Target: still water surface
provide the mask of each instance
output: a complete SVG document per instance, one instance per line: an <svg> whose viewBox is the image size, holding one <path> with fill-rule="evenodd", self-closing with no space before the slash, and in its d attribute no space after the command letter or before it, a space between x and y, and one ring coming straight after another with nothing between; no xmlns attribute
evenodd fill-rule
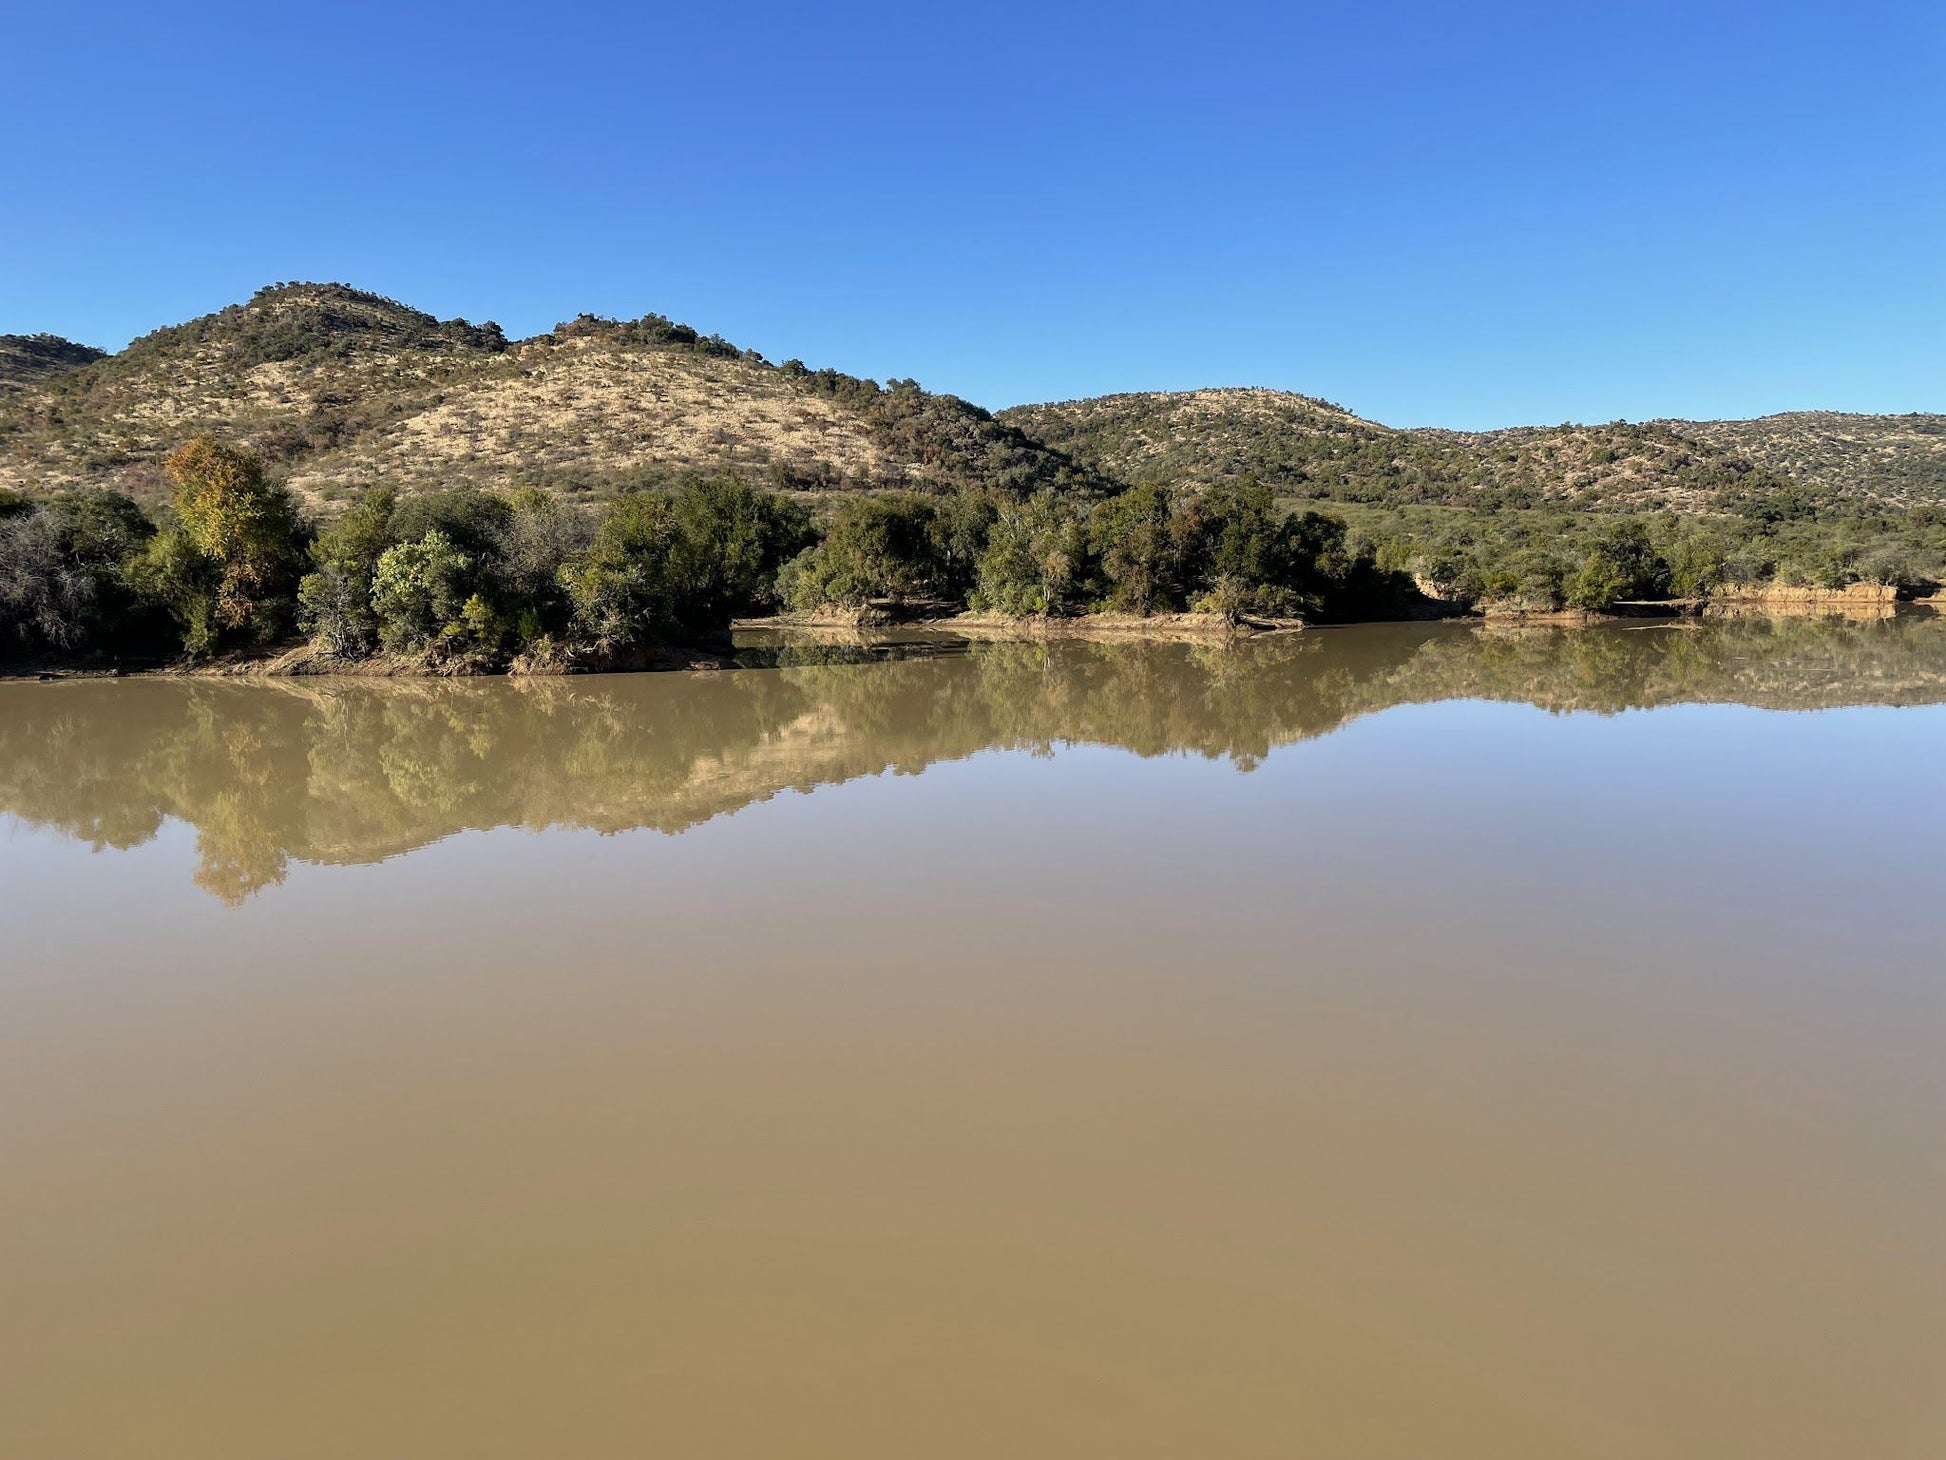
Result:
<svg viewBox="0 0 1946 1460"><path fill-rule="evenodd" d="M1000 645L888 663L780 649L742 671L525 684L0 684L0 1452L51 1460L637 1457L1728 1457L1929 1460L1946 1452L1946 620L1551 631L1370 627L1237 645Z"/></svg>

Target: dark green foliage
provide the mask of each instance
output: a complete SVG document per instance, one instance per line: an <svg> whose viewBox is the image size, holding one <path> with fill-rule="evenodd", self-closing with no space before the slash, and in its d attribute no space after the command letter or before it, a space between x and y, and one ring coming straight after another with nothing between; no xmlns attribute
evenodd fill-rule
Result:
<svg viewBox="0 0 1946 1460"><path fill-rule="evenodd" d="M471 486L403 498L397 503L390 526L394 542L416 541L434 530L442 533L460 550L479 557L492 554L509 526L515 511L507 498Z"/></svg>
<svg viewBox="0 0 1946 1460"><path fill-rule="evenodd" d="M774 605L780 567L809 540L808 513L790 501L725 479L692 483L672 493L626 493L609 505L586 553L560 570L576 636L605 648L723 629L734 616Z"/></svg>
<svg viewBox="0 0 1946 1460"><path fill-rule="evenodd" d="M735 617L777 605L776 579L781 568L813 539L809 512L801 505L777 494L756 491L731 479L713 479L689 484L675 492L669 501L677 530L678 557L673 565L680 623L693 627L721 627Z"/></svg>
<svg viewBox="0 0 1946 1460"><path fill-rule="evenodd" d="M1195 497L1148 482L1099 505L1090 517L1089 548L1100 567L1102 606L1136 614L1181 611L1196 585L1206 523Z"/></svg>
<svg viewBox="0 0 1946 1460"><path fill-rule="evenodd" d="M41 332L33 335L0 335L0 391L58 377L104 358L104 351Z"/></svg>
<svg viewBox="0 0 1946 1460"><path fill-rule="evenodd" d="M784 597L794 608L861 607L870 604L904 604L938 596L946 583L946 565L941 561L937 506L932 501L907 493L886 493L848 499L831 516L820 541L786 565L780 585Z"/></svg>
<svg viewBox="0 0 1946 1460"><path fill-rule="evenodd" d="M315 362L345 358L362 351L406 349L498 353L508 348L506 338L497 323L474 326L464 320L443 321L394 300L341 284L279 283L259 290L246 305L235 305L191 322L158 330L135 341L110 364L120 374L153 358L221 342L240 368L279 362Z"/></svg>
<svg viewBox="0 0 1946 1460"><path fill-rule="evenodd" d="M681 530L669 498L663 494L630 493L617 498L605 513L588 553L563 574L579 636L603 648L636 643L675 631L680 625L679 597L673 565L680 549Z"/></svg>
<svg viewBox="0 0 1946 1460"><path fill-rule="evenodd" d="M0 659L45 653L91 654L151 645L156 625L139 614L126 577L126 566L156 531L133 500L107 492L63 494L32 507L0 515Z"/></svg>

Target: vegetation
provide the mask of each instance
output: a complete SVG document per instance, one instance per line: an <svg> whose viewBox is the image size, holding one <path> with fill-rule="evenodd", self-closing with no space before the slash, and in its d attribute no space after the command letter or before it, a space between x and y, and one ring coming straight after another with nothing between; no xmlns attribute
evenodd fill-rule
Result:
<svg viewBox="0 0 1946 1460"><path fill-rule="evenodd" d="M1137 394L989 412L953 396L765 357L657 314L622 322L583 314L527 341L337 284L283 283L201 319L158 330L112 356L50 336L0 336L0 652L9 657L252 652L305 635L345 659L385 652L456 670L501 668L522 657L583 660L717 633L733 616L770 610L1067 616L1097 611L1344 620L1436 611L1606 609L1626 600L1706 597L1773 585L1887 584L1917 595L1946 582L1946 417L1805 413L1744 422L1618 422L1471 433L1392 429L1319 399L1260 389Z"/></svg>
<svg viewBox="0 0 1946 1460"><path fill-rule="evenodd" d="M79 657L109 651L118 645L155 643L162 637L150 616L139 611L125 569L144 550L156 530L132 501L105 493L62 494L30 507L23 502L0 502L0 659L55 654Z"/></svg>

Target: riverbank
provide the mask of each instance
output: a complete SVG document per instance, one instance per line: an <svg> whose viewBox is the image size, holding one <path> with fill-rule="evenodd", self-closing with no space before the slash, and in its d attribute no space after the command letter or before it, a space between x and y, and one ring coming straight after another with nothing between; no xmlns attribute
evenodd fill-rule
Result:
<svg viewBox="0 0 1946 1460"><path fill-rule="evenodd" d="M243 679L317 678L395 680L498 677L533 678L731 668L739 664L739 648L787 643L832 644L971 641L1221 642L1303 632L1319 627L1296 619L1237 618L1201 613L1142 615L1115 613L1019 618L989 614L896 616L881 609L822 614L788 614L735 620L723 639L683 646L639 646L612 652L546 650L524 654L504 664L399 654L344 656L313 644L286 644L258 652L237 652L199 661L157 658L43 660L0 666L0 681L156 677ZM1946 609L1946 597L1900 601L1892 588L1856 584L1850 589L1785 588L1718 595L1713 598L1622 603L1607 612L1494 605L1421 617L1485 627L1588 628L1632 620L1737 617L1884 618L1907 612L1931 615Z"/></svg>

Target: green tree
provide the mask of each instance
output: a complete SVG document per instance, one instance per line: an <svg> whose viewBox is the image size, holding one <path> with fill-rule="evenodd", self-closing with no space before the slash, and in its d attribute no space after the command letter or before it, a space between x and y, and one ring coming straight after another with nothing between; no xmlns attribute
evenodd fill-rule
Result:
<svg viewBox="0 0 1946 1460"><path fill-rule="evenodd" d="M576 634L603 649L649 641L679 629L682 616L676 559L684 544L684 532L668 497L660 493L632 492L617 498L606 511L586 556L562 569L561 578L571 604Z"/></svg>
<svg viewBox="0 0 1946 1460"><path fill-rule="evenodd" d="M1066 497L1047 489L1024 501L1001 506L989 530L977 566L972 607L1014 616L1045 616L1069 614L1078 606L1090 570L1087 524Z"/></svg>
<svg viewBox="0 0 1946 1460"><path fill-rule="evenodd" d="M155 628L142 620L126 583L126 567L154 535L154 527L131 499L108 491L63 494L0 517L0 658L10 654L99 652L143 645Z"/></svg>
<svg viewBox="0 0 1946 1460"><path fill-rule="evenodd" d="M1676 597L1699 598L1708 596L1726 581L1729 565L1729 554L1723 543L1710 533L1691 530L1678 539L1669 557L1669 588Z"/></svg>
<svg viewBox="0 0 1946 1460"><path fill-rule="evenodd" d="M373 579L372 604L381 642L392 651L449 654L489 654L499 648L503 629L488 598L480 592L475 559L462 551L437 527L419 539L389 548L378 559Z"/></svg>
<svg viewBox="0 0 1946 1460"><path fill-rule="evenodd" d="M1566 598L1572 606L1599 613L1608 610L1628 592L1632 582L1628 567L1606 546L1597 545L1587 553L1578 569L1566 585Z"/></svg>
<svg viewBox="0 0 1946 1460"><path fill-rule="evenodd" d="M352 655L369 651L378 637L378 620L372 605L373 580L380 557L395 543L392 524L397 504L396 493L387 486L370 487L350 510L320 533L311 550L313 569L299 584L299 619L302 627L336 652Z"/></svg>
<svg viewBox="0 0 1946 1460"><path fill-rule="evenodd" d="M819 542L786 564L779 586L790 606L807 612L824 607L858 607L877 602L908 603L940 592L942 577L934 531L936 510L931 502L908 493L886 493L849 499L833 513Z"/></svg>
<svg viewBox="0 0 1946 1460"><path fill-rule="evenodd" d="M1110 607L1141 614L1182 609L1194 581L1204 522L1194 500L1151 481L1098 504L1089 523L1089 548L1098 561L1104 582L1104 603Z"/></svg>
<svg viewBox="0 0 1946 1460"><path fill-rule="evenodd" d="M669 504L676 527L674 603L676 616L685 626L715 628L776 602L776 577L783 564L805 548L812 536L808 511L794 501L777 493L759 492L729 477L691 483L675 491Z"/></svg>
<svg viewBox="0 0 1946 1460"><path fill-rule="evenodd" d="M181 625L185 647L195 655L229 642L267 643L289 629L295 617L297 585L304 569L307 530L287 490L265 480L260 459L203 433L171 455L165 464L174 486L174 520L157 535L132 575L143 591L165 605Z"/></svg>

